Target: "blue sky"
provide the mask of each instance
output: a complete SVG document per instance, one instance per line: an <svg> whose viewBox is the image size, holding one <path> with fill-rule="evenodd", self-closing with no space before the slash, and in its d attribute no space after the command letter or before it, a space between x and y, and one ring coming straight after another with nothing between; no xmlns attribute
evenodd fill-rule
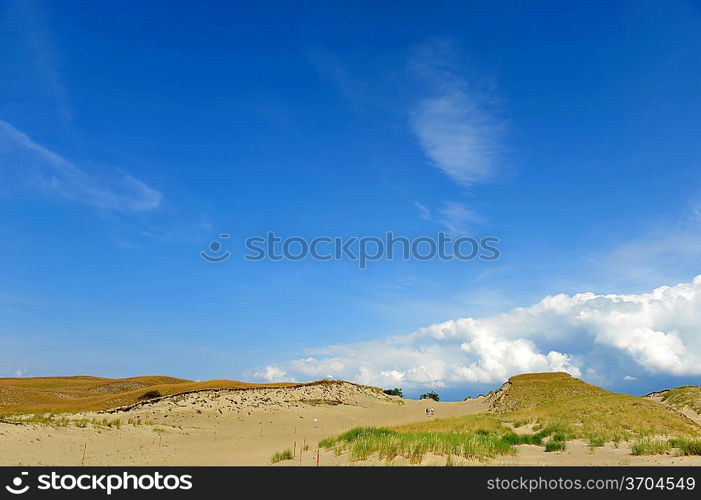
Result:
<svg viewBox="0 0 701 500"><path fill-rule="evenodd" d="M195 379L300 380L329 376L407 388L410 395L431 386L453 399L495 386L517 371L564 369L612 389L639 393L665 386L700 381L701 283L694 282L701 253L701 11L695 2L621 2L593 7L590 2L453 2L261 3L121 2L8 2L0 6L0 327L0 376L165 374ZM242 240L271 231L283 236L373 236L390 231L412 239L442 231L500 238L501 259L492 262L378 261L361 271L355 262L246 262ZM197 254L222 232L232 235L224 244L233 256L220 264L205 263Z"/></svg>

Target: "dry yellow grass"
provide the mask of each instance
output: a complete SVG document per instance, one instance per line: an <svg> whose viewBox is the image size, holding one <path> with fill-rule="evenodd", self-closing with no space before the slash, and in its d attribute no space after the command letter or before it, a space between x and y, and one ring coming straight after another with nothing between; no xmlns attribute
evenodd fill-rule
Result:
<svg viewBox="0 0 701 500"><path fill-rule="evenodd" d="M392 429L401 432L452 432L471 433L486 432L492 434L500 434L507 430L500 419L492 414L481 413L479 414L459 416L437 419L432 419L415 423L392 427Z"/></svg>
<svg viewBox="0 0 701 500"><path fill-rule="evenodd" d="M538 408L546 404L577 400L583 398L596 397L611 393L599 387L588 384L563 372L555 372L553 373L531 373L511 377L498 391L494 391L490 396L493 400L492 411L496 413L505 413Z"/></svg>
<svg viewBox="0 0 701 500"><path fill-rule="evenodd" d="M697 386L682 386L661 392L660 395L661 400L670 406L678 410L690 409L698 414L701 414L701 387Z"/></svg>
<svg viewBox="0 0 701 500"><path fill-rule="evenodd" d="M256 384L227 380L214 380L198 382L171 377L159 376L148 376L117 379L83 376L68 377L10 378L0 378L0 414L53 413L105 410L131 405L139 402L145 393L155 391L164 396L210 389L246 389L268 387L298 386L307 384L280 383L272 384ZM333 383L333 381L317 381L308 384Z"/></svg>
<svg viewBox="0 0 701 500"><path fill-rule="evenodd" d="M506 421L517 423L533 423L538 428L553 427L572 437L592 440L617 441L650 436L685 437L699 437L701 428L691 420L671 411L663 405L648 399L610 392L572 377L565 373L542 373L513 376L495 397L494 411Z"/></svg>
<svg viewBox="0 0 701 500"><path fill-rule="evenodd" d="M419 463L426 452L442 455L452 455L481 460L512 453L515 446L525 444L544 446L546 452L565 451L569 439L586 439L592 447L614 442L637 440L648 444L664 436L664 446L669 448L674 441L687 449L686 454L693 454L701 429L696 423L661 404L644 398L610 392L572 377L565 373L533 373L513 377L498 390L491 392L488 398L490 413L484 413L429 420L417 423L383 428L355 428L337 437L322 440L321 447L334 449L338 453L349 450L352 460L365 460L377 452L380 459L393 460L397 455L409 458L412 463ZM636 454L642 454L643 445L637 445ZM518 434L513 429L521 427L522 431Z"/></svg>

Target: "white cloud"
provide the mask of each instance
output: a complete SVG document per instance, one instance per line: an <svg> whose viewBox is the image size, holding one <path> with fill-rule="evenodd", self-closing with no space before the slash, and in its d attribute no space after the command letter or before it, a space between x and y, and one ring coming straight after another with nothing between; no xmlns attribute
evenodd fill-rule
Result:
<svg viewBox="0 0 701 500"><path fill-rule="evenodd" d="M434 166L442 171L460 185L469 186L492 179L496 173L500 154L503 125L494 112L491 99L471 86L453 67L452 49L447 42L426 43L418 49L412 61L412 69L427 84L428 95L419 101L412 113L410 124L424 152Z"/></svg>
<svg viewBox="0 0 701 500"><path fill-rule="evenodd" d="M293 378L289 377L285 371L279 367L274 365L270 365L266 367L264 372L254 374L255 377L266 381L271 383L278 382L293 382L297 381Z"/></svg>
<svg viewBox="0 0 701 500"><path fill-rule="evenodd" d="M484 218L478 214L470 207L462 203L451 201L444 201L441 206L437 209L435 214L426 206L418 202L413 202L419 212L419 217L424 220L434 222L442 225L445 231L453 235L465 235L472 234L472 226L484 223Z"/></svg>
<svg viewBox="0 0 701 500"><path fill-rule="evenodd" d="M0 165L4 168L14 169L26 179L31 179L31 186L74 201L97 207L121 211L144 211L154 209L160 205L163 195L127 173L118 173L109 178L100 178L79 168L72 162L35 142L31 138L8 123L0 120Z"/></svg>
<svg viewBox="0 0 701 500"><path fill-rule="evenodd" d="M310 350L307 357L291 361L276 369L306 379L320 378L327 375L373 385L387 386L399 384L406 388L453 386L500 382L517 373L540 371L562 371L594 381L631 379L629 373L684 376L701 375L701 274L691 282L660 287L648 293L626 295L583 293L570 296L562 294L548 296L532 306L517 308L502 314L480 318L461 318L421 328L410 334L358 343L330 346L324 349Z"/></svg>
<svg viewBox="0 0 701 500"><path fill-rule="evenodd" d="M353 73L336 54L325 49L317 49L307 51L307 58L322 79L332 82L337 86L342 95L348 99L354 106L359 107L363 103L367 101L369 97L369 88L367 82L360 78L356 77Z"/></svg>
<svg viewBox="0 0 701 500"><path fill-rule="evenodd" d="M447 232L456 235L464 235L470 233L470 225L483 223L483 218L467 205L456 202L444 202L442 206L439 210L439 221L445 228Z"/></svg>
<svg viewBox="0 0 701 500"><path fill-rule="evenodd" d="M68 123L72 120L73 112L68 93L63 83L59 68L61 64L57 49L52 39L47 17L50 10L41 8L33 2L19 1L6 3L5 7L11 24L18 32L23 51L21 60L29 65L34 70L35 74L32 84L41 88L44 94L54 102L60 117Z"/></svg>
<svg viewBox="0 0 701 500"><path fill-rule="evenodd" d="M432 217L430 209L426 206L421 203L415 201L414 204L417 209L418 209L419 215L419 216L422 220L431 221L433 220Z"/></svg>
<svg viewBox="0 0 701 500"><path fill-rule="evenodd" d="M675 277L688 276L690 270L696 270L701 256L701 202L698 197L689 202L678 219L665 219L654 224L642 235L616 248L602 259L605 272L638 283L658 283Z"/></svg>

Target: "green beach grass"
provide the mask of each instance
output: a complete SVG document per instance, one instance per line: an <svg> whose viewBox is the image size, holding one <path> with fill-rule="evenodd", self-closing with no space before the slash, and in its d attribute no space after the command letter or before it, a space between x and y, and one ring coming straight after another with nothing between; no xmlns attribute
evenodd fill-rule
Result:
<svg viewBox="0 0 701 500"><path fill-rule="evenodd" d="M367 460L376 453L381 460L390 462L397 457L407 458L412 464L420 463L426 453L444 456L458 456L468 459L481 460L514 453L514 447L508 440L490 433L478 434L463 432L400 432L394 429L370 427L352 429L335 438L324 439L319 444L320 448L334 449L337 454L348 451L352 461Z"/></svg>
<svg viewBox="0 0 701 500"><path fill-rule="evenodd" d="M348 452L352 461L366 460L375 455L389 463L396 457L404 457L413 464L420 463L426 453L442 456L484 461L515 453L515 447L521 445L543 446L546 452L565 451L569 440L585 440L592 449L609 443L633 442L632 454L644 455L674 452L679 455L697 455L701 449L701 428L693 422L671 411L660 404L643 398L610 392L588 384L565 373L540 373L513 377L498 391L492 392L497 403L491 408L493 412L429 420L417 423L387 428L368 427L352 429L339 436L322 440L319 444L320 448L333 449L337 455Z"/></svg>

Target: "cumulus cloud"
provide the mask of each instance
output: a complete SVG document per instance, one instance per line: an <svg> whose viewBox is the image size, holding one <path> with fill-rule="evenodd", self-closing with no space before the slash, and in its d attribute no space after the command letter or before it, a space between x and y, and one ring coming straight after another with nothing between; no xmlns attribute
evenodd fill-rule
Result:
<svg viewBox="0 0 701 500"><path fill-rule="evenodd" d="M468 186L489 180L495 176L500 154L503 126L493 109L493 99L489 98L487 93L478 91L455 68L453 51L449 43L444 41L427 43L419 47L412 60L411 69L426 83L427 95L419 100L411 116L410 124L425 154L434 166L442 171L460 185Z"/></svg>
<svg viewBox="0 0 701 500"><path fill-rule="evenodd" d="M160 205L163 195L127 173L119 172L108 178L92 175L65 158L35 142L27 135L6 122L0 120L0 159L5 169L12 169L19 174L34 187L74 201L97 207L122 211L144 211L154 209Z"/></svg>
<svg viewBox="0 0 701 500"><path fill-rule="evenodd" d="M548 296L534 305L514 309L502 314L480 318L461 318L421 328L410 334L364 342L333 346L309 351L306 357L288 362L267 375L290 373L304 380L330 376L372 385L389 386L400 384L406 388L460 386L501 382L514 374L539 371L562 371L591 380L633 380L631 373L680 376L701 375L701 274L691 282L660 287L643 294L606 294L582 293L571 296L562 294Z"/></svg>
<svg viewBox="0 0 701 500"><path fill-rule="evenodd" d="M293 378L288 376L284 370L277 366L273 365L268 365L263 372L256 373L255 376L260 379L264 380L271 383L278 382L293 382L297 381Z"/></svg>

